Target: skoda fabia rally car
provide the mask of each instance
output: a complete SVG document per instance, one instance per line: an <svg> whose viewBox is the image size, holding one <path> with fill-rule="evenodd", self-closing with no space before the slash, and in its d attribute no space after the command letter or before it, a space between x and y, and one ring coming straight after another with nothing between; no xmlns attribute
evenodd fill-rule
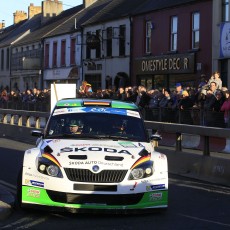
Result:
<svg viewBox="0 0 230 230"><path fill-rule="evenodd" d="M49 208L53 210L60 208L74 212L112 211L119 212L129 212L140 210L150 210L158 208L166 209L168 204L168 172L167 159L165 155L154 151L153 140L149 138L137 106L132 103L127 103L119 101L107 100L79 99L65 99L58 101L49 119L43 132L33 130L32 135L38 136L36 147L25 151L23 165L18 181L18 199L21 207Z"/></svg>

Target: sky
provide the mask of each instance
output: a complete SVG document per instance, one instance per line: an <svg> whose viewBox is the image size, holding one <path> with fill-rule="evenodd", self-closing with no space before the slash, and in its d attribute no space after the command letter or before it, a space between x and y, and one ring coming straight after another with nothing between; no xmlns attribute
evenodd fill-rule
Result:
<svg viewBox="0 0 230 230"><path fill-rule="evenodd" d="M16 10L25 11L28 15L28 7L32 2L34 5L35 6L41 6L41 4L42 0L1 0L0 15L0 21L1 23L4 19L5 21L5 26L7 27L13 24L13 14ZM81 4L83 3L83 0L62 0L63 5L63 9L65 10Z"/></svg>

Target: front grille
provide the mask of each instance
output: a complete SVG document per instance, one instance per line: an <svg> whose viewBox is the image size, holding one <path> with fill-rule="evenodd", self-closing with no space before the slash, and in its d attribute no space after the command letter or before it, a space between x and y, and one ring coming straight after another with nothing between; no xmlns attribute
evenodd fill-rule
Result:
<svg viewBox="0 0 230 230"><path fill-rule="evenodd" d="M144 193L130 194L115 194L111 195L103 194L77 194L69 193L59 192L48 190L47 189L47 193L51 200L55 202L58 202L72 204L91 204L89 203L96 204L117 205L133 205L138 204L143 197Z"/></svg>
<svg viewBox="0 0 230 230"><path fill-rule="evenodd" d="M118 183L122 181L123 181L128 171L129 170L104 170L98 173L94 173L87 169L82 169L68 168L64 168L66 174L69 180L79 182L85 182L104 183Z"/></svg>

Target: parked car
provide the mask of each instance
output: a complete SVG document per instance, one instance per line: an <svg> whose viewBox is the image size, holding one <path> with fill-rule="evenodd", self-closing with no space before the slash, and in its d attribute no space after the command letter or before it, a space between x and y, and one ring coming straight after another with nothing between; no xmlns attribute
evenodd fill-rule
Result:
<svg viewBox="0 0 230 230"><path fill-rule="evenodd" d="M62 209L74 212L97 212L101 211L112 212L135 212L141 210L150 210L158 208L165 210L168 205L168 172L167 159L165 155L154 150L154 140L159 139L157 136L149 137L139 110L135 104L112 100L78 99L64 99L57 102L43 132L36 130L31 134L38 137L36 147L25 151L22 169L18 178L18 198L20 206L26 208Z"/></svg>

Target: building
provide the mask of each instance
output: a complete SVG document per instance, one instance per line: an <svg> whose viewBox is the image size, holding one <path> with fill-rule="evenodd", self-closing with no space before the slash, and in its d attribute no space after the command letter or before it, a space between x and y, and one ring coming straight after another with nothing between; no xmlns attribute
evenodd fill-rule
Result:
<svg viewBox="0 0 230 230"><path fill-rule="evenodd" d="M175 88L175 84L179 82L184 86L197 86L200 79L201 74L206 74L207 78L211 77L212 69L212 0L207 0L199 1L195 0L153 1L148 0L135 12L133 19L132 48L132 84L137 85L141 84L149 88L156 88L161 90L163 88Z"/></svg>

